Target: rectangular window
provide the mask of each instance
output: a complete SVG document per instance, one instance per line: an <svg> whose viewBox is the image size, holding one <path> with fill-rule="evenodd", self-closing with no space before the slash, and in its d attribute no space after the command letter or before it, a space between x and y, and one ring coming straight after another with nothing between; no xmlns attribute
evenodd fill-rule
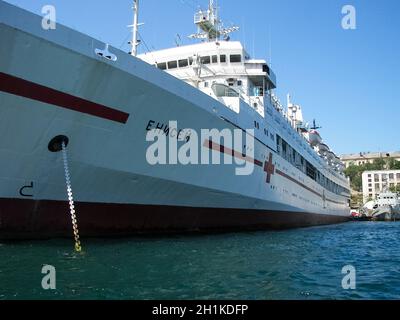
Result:
<svg viewBox="0 0 400 320"><path fill-rule="evenodd" d="M178 61L171 61L169 62L168 63L168 69L176 69L178 65L177 62Z"/></svg>
<svg viewBox="0 0 400 320"><path fill-rule="evenodd" d="M167 64L165 63L159 63L158 62L157 67L162 70L166 70L167 68Z"/></svg>
<svg viewBox="0 0 400 320"><path fill-rule="evenodd" d="M220 55L220 62L222 63L226 63L226 55Z"/></svg>
<svg viewBox="0 0 400 320"><path fill-rule="evenodd" d="M204 64L210 64L211 62L210 56L204 56L206 57L201 57L201 63Z"/></svg>
<svg viewBox="0 0 400 320"><path fill-rule="evenodd" d="M179 60L179 67L182 68L186 67L190 64L188 64L188 59L182 59L184 60Z"/></svg>
<svg viewBox="0 0 400 320"><path fill-rule="evenodd" d="M242 59L241 55L231 55L230 58L230 62L233 63L239 63L243 60Z"/></svg>
<svg viewBox="0 0 400 320"><path fill-rule="evenodd" d="M400 173L397 173L396 176L397 180L400 180Z"/></svg>
<svg viewBox="0 0 400 320"><path fill-rule="evenodd" d="M218 56L217 55L213 55L212 58L212 63L218 63Z"/></svg>
<svg viewBox="0 0 400 320"><path fill-rule="evenodd" d="M194 60L193 61L193 57L189 57L189 65L192 65Z"/></svg>
<svg viewBox="0 0 400 320"><path fill-rule="evenodd" d="M264 64L266 65L263 65L263 72L266 72L269 76L270 74L270 67L269 69L268 65Z"/></svg>
<svg viewBox="0 0 400 320"><path fill-rule="evenodd" d="M389 175L389 179L392 180L394 179L394 174L392 173L390 174Z"/></svg>

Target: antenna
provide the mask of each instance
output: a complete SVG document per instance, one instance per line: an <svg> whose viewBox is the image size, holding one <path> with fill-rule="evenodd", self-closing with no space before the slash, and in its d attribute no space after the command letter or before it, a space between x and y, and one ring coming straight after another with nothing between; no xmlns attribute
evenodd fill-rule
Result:
<svg viewBox="0 0 400 320"><path fill-rule="evenodd" d="M323 128L321 126L317 126L316 124L316 120L314 118L313 122L313 126L310 128L313 130L317 130Z"/></svg>
<svg viewBox="0 0 400 320"><path fill-rule="evenodd" d="M182 39L181 38L179 34L176 34L175 41L176 46L179 47L180 47Z"/></svg>
<svg viewBox="0 0 400 320"><path fill-rule="evenodd" d="M138 40L138 27L144 24L142 23L138 23L139 15L139 0L133 0L133 6L134 14L133 21L133 25L129 25L128 27L132 27L133 28L133 32L132 41L130 42L131 46L131 53L129 53L133 56L137 56L137 49L140 43L140 40Z"/></svg>

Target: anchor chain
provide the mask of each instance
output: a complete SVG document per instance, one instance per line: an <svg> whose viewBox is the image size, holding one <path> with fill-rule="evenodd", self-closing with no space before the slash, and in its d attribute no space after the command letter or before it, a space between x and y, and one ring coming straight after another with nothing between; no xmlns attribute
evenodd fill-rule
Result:
<svg viewBox="0 0 400 320"><path fill-rule="evenodd" d="M68 199L70 207L70 211L72 222L74 236L75 242L75 248L76 252L81 252L82 250L79 234L78 224L73 196L72 189L70 174L69 170L67 152L65 143L63 140L62 145L62 151L63 161L64 165L65 177L67 188Z"/></svg>

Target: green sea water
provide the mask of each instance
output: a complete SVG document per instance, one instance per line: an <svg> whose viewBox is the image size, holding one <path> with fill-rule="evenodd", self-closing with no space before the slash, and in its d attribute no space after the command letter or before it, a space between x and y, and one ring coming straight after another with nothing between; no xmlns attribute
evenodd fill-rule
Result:
<svg viewBox="0 0 400 320"><path fill-rule="evenodd" d="M0 241L0 300L19 299L221 299L400 299L400 223L373 223L365 222L274 232L235 233L229 234L148 238L108 239L83 239L84 254L73 253L73 243L70 239L9 243ZM43 290L41 283L45 275L41 273L43 265L53 265L56 271L56 290ZM342 268L347 265L353 265L356 271L356 290L345 290L342 286Z"/></svg>

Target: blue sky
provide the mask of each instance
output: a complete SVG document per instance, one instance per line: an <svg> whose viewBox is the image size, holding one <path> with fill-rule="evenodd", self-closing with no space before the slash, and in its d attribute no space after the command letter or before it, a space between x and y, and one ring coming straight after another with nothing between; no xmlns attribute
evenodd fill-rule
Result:
<svg viewBox="0 0 400 320"><path fill-rule="evenodd" d="M399 98L400 90L400 1L396 0L226 0L219 0L222 18L227 26L237 23L242 29L232 36L232 40L242 40L251 56L272 60L272 68L278 76L278 93L282 102L286 101L286 94L290 92L295 103L302 105L305 118L310 122L315 118L323 127L320 134L336 153L348 153L364 151L390 151L399 150L398 137L400 114ZM43 5L51 4L56 7L58 21L119 48L128 49L124 42L130 34L126 26L132 23L131 0L102 1L96 0L6 0L39 14ZM149 49L159 49L174 46L178 33L184 45L192 43L186 36L196 31L193 21L194 10L200 5L206 7L208 0L141 0L141 22L145 23L140 32ZM350 3L357 9L357 30L345 30L341 28L342 6Z"/></svg>

